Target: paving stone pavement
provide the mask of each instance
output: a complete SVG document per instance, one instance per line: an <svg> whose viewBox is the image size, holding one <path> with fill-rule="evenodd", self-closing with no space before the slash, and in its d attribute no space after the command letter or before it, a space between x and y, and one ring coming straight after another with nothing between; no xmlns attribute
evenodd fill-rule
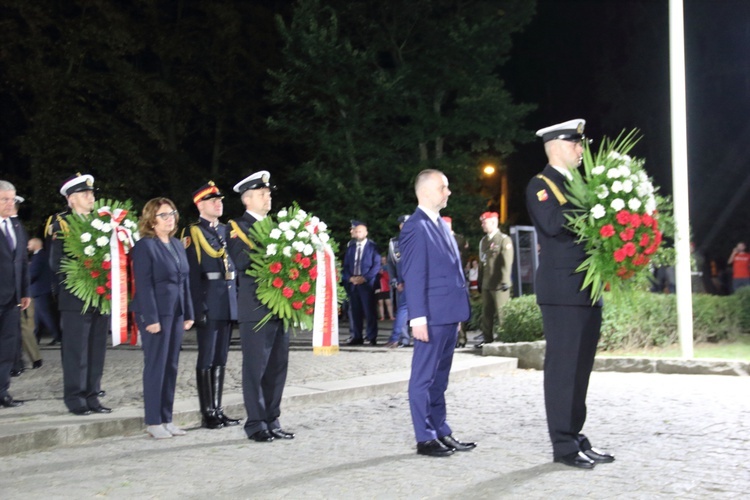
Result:
<svg viewBox="0 0 750 500"><path fill-rule="evenodd" d="M260 444L246 440L241 427L218 430L191 429L185 437L156 441L144 435L101 439L87 444L6 456L0 481L1 498L205 498L316 499L569 498L686 498L746 498L750 487L750 378L709 375L679 375L597 372L592 375L586 432L596 446L614 453L618 460L585 472L552 463L544 416L541 371L516 370L506 374L469 378L451 385L448 391L449 419L457 438L479 442L477 449L443 459L416 456L406 393L299 407L282 414L283 427L298 433L295 440Z"/></svg>

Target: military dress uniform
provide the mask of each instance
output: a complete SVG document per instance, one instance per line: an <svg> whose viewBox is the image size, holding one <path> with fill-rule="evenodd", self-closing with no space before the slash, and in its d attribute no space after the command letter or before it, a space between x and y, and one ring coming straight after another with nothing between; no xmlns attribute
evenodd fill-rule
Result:
<svg viewBox="0 0 750 500"><path fill-rule="evenodd" d="M511 291L511 274L514 255L512 241L509 235L502 233L498 228L492 236L486 234L479 242L479 253L480 267L478 281L481 292L483 310L481 328L484 343L492 342L494 337L494 319L497 314L498 324L502 323L502 307L509 302ZM485 212L480 218L498 216L493 212Z"/></svg>
<svg viewBox="0 0 750 500"><path fill-rule="evenodd" d="M84 415L93 412L108 413L112 410L102 406L99 401L100 383L103 374L110 320L110 314L104 314L97 308L90 306L84 310L84 303L67 289L65 284L66 274L60 270L60 266L63 255L63 238L67 229L67 219L80 216L72 213L62 213L55 216L49 230L51 236L50 267L57 278L52 280L56 283L57 302L61 317L63 382L64 386L64 402L69 411L77 415ZM93 189L93 176L78 174L65 182L59 192L66 197L74 193Z"/></svg>
<svg viewBox="0 0 750 500"><path fill-rule="evenodd" d="M613 457L594 450L586 436L581 433L586 417L586 396L599 338L602 316L601 301L593 304L589 288L582 289L584 274L575 271L586 258L585 247L566 226L565 213L575 208L567 199L566 176L548 164L539 175L531 179L526 189L526 205L537 232L540 249L538 268L535 281L535 292L542 314L546 348L544 367L544 390L548 430L552 442L554 459L576 467L591 468L596 463L612 461ZM582 120L577 120L539 130L537 134L548 140L580 141L584 138Z"/></svg>
<svg viewBox="0 0 750 500"><path fill-rule="evenodd" d="M229 232L226 225L219 222L213 224L201 217L198 222L191 224L182 236L190 268L190 284L196 322L198 353L196 368L196 377L203 426L211 429L240 424L238 420L225 416L221 405L224 379L233 323L237 318L237 291L235 267L227 249ZM217 197L223 197L216 186L211 182L194 193L194 203Z"/></svg>
<svg viewBox="0 0 750 500"><path fill-rule="evenodd" d="M250 228L259 220L246 210L241 217L229 221L230 235L228 242L229 253L235 264L238 275L238 318L243 356L242 379L244 404L248 416L243 428L248 437L256 441L271 441L275 438L290 439L295 435L282 431L279 421L281 400L287 376L289 356L289 334L280 318L273 317L258 328L258 325L271 311L257 299L257 284L254 278L245 273L252 266L249 253L253 246L247 235ZM260 171L244 179L234 186L233 190L241 194L250 189L273 188L270 182L270 174L265 171Z"/></svg>

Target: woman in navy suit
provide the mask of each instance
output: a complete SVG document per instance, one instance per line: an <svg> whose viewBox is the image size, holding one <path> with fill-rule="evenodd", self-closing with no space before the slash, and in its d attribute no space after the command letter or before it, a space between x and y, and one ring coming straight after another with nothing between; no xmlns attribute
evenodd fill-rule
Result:
<svg viewBox="0 0 750 500"><path fill-rule="evenodd" d="M184 435L185 431L172 424L172 415L180 349L184 332L192 326L194 317L189 285L189 266L183 245L173 236L177 231L178 213L173 202L166 198L156 198L146 202L139 223L140 239L132 249L131 256L135 280L135 293L131 306L141 333L144 356L144 369L143 376L146 431L153 437L159 439Z"/></svg>

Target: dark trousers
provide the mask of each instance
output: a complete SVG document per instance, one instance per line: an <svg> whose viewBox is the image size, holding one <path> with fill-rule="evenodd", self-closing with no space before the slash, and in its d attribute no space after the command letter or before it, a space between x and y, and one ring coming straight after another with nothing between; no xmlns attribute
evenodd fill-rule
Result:
<svg viewBox="0 0 750 500"><path fill-rule="evenodd" d="M369 341L376 340L378 332L378 328L377 305L373 288L369 284L365 283L360 285L352 285L350 288L350 302L352 323L351 328L353 339L363 339L363 334L362 330L363 324L363 319L366 323L366 339Z"/></svg>
<svg viewBox="0 0 750 500"><path fill-rule="evenodd" d="M21 334L20 329L20 308L17 301L13 300L10 303L0 306L0 399L9 395L8 391L11 377L10 373L13 368L14 361L19 348Z"/></svg>
<svg viewBox="0 0 750 500"><path fill-rule="evenodd" d="M55 310L52 298L52 293L37 296L33 298L35 305L34 314L35 328L34 332L38 343L41 336L40 328L43 327L49 331L53 340L60 340L61 336L58 316Z"/></svg>
<svg viewBox="0 0 750 500"><path fill-rule="evenodd" d="M209 369L214 366L226 366L231 336L232 328L231 322L227 320L209 320L197 327L198 355L196 369Z"/></svg>
<svg viewBox="0 0 750 500"><path fill-rule="evenodd" d="M423 342L415 339L411 373L408 389L411 414L417 442L423 442L443 437L452 433L446 421L446 406L444 393L447 388L457 336L458 323L445 325L428 325L429 342Z"/></svg>
<svg viewBox="0 0 750 500"><path fill-rule="evenodd" d="M153 335L145 330L145 324L138 322L142 343L144 358L143 378L145 421L145 425L157 425L172 422L172 417L180 350L184 333L184 324L183 316L160 316L161 331Z"/></svg>
<svg viewBox="0 0 750 500"><path fill-rule="evenodd" d="M601 307L541 305L546 346L546 352L544 366L544 384L545 400L548 428L553 447L554 458L589 449L590 445L581 431L586 420L586 398L590 375L592 370L601 326L602 312Z"/></svg>
<svg viewBox="0 0 750 500"><path fill-rule="evenodd" d="M283 322L279 320L271 320L255 331L256 322L239 322L243 356L242 375L243 397L248 418L244 426L245 432L249 436L261 430L279 428L280 405L287 376L289 353L289 333L284 330Z"/></svg>
<svg viewBox="0 0 750 500"><path fill-rule="evenodd" d="M63 340L62 353L63 380L64 386L64 402L69 411L87 407L92 408L99 406L98 396L104 365L110 319L110 315L103 315L97 312L83 314L78 311L61 311L61 320Z"/></svg>

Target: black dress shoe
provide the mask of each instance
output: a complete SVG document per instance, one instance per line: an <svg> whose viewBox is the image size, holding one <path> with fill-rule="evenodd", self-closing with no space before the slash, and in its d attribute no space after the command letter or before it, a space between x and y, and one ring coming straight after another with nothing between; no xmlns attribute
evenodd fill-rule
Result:
<svg viewBox="0 0 750 500"><path fill-rule="evenodd" d="M363 345L364 343L363 339L349 339L346 343L345 345L351 346L358 345Z"/></svg>
<svg viewBox="0 0 750 500"><path fill-rule="evenodd" d="M274 438L281 439L288 439L286 440L294 439L295 435L295 434L284 431L283 430L279 428L274 428L276 429L270 429L269 431Z"/></svg>
<svg viewBox="0 0 750 500"><path fill-rule="evenodd" d="M100 390L97 394L98 397L102 397L106 396L106 391L104 390Z"/></svg>
<svg viewBox="0 0 750 500"><path fill-rule="evenodd" d="M454 452L453 448L448 447L439 440L435 439L429 441L417 443L417 454L436 457L444 457L452 455Z"/></svg>
<svg viewBox="0 0 750 500"><path fill-rule="evenodd" d="M69 410L69 412L75 415L80 416L90 415L92 413L90 409L86 407L80 407L82 408L78 408Z"/></svg>
<svg viewBox="0 0 750 500"><path fill-rule="evenodd" d="M274 440L274 437L269 430L265 429L258 431L253 434L249 436L249 439L258 442L270 442Z"/></svg>
<svg viewBox="0 0 750 500"><path fill-rule="evenodd" d="M474 348L480 349L481 348L482 348L485 343L486 342L480 342L476 344L475 343Z"/></svg>
<svg viewBox="0 0 750 500"><path fill-rule="evenodd" d="M457 348L464 348L466 345L466 343L464 342L457 342L456 347Z"/></svg>
<svg viewBox="0 0 750 500"><path fill-rule="evenodd" d="M470 451L476 447L476 442L461 442L457 440L451 435L447 435L438 439L444 444L444 445L457 451Z"/></svg>
<svg viewBox="0 0 750 500"><path fill-rule="evenodd" d="M582 452L575 452L570 454L560 457L554 459L554 462L558 462L573 467L585 469L593 469L596 463Z"/></svg>
<svg viewBox="0 0 750 500"><path fill-rule="evenodd" d="M592 460L596 463L610 463L616 460L614 456L603 451L592 448L583 452L588 458Z"/></svg>
<svg viewBox="0 0 750 500"><path fill-rule="evenodd" d="M108 414L112 412L112 409L110 408L99 405L100 406L92 407L91 406L90 411L94 413Z"/></svg>
<svg viewBox="0 0 750 500"><path fill-rule="evenodd" d="M376 339L371 339L373 340L368 340L367 343L371 346L376 346L377 344L377 343Z"/></svg>
<svg viewBox="0 0 750 500"><path fill-rule="evenodd" d="M18 407L22 405L23 405L23 401L14 400L10 395L8 395L0 399L0 405L4 407Z"/></svg>
<svg viewBox="0 0 750 500"><path fill-rule="evenodd" d="M19 377L25 370L26 369L21 369L17 370L13 369L10 373L11 377Z"/></svg>
<svg viewBox="0 0 750 500"><path fill-rule="evenodd" d="M239 419L234 419L227 416L222 412L224 411L220 411L217 416L222 425L226 427L227 426L232 426L239 425L240 421Z"/></svg>
<svg viewBox="0 0 750 500"><path fill-rule="evenodd" d="M37 369L43 366L43 359L38 359L40 360L33 361L32 366L33 369Z"/></svg>

